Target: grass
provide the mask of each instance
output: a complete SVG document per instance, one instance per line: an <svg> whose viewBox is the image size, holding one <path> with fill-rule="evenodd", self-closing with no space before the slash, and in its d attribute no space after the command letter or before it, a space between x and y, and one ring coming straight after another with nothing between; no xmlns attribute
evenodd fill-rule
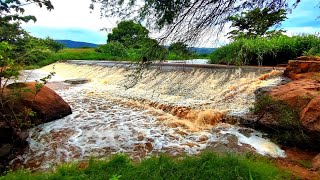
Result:
<svg viewBox="0 0 320 180"><path fill-rule="evenodd" d="M228 179L289 179L291 174L282 171L273 165L270 161L265 158L258 156L246 155L248 156L227 154L221 155L207 152L197 156L178 158L174 159L170 157L163 155L146 159L139 163L133 163L127 156L121 155L117 155L108 160L90 160L87 167L83 168L80 168L79 164L66 164L59 167L53 172L44 172L32 173L26 170L21 170L14 172L9 172L6 176L0 177L0 180L4 180L23 179L27 180L48 179L92 179L96 180L117 179L144 179L148 180L173 179Z"/></svg>
<svg viewBox="0 0 320 180"><path fill-rule="evenodd" d="M320 53L320 39L319 35L302 35L290 37L284 35L280 36L276 36L271 38L260 37L255 39L240 39L230 43L222 47L217 49L210 55L211 63L241 65L274 65L287 63L288 60L293 59L299 56L304 55L315 55Z"/></svg>
<svg viewBox="0 0 320 180"><path fill-rule="evenodd" d="M126 51L127 55L122 57L120 56L114 56L107 53L104 53L96 52L94 48L79 48L77 49L67 48L55 53L49 53L48 57L45 59L27 66L26 69L33 69L42 67L53 63L62 60L100 60L121 61L137 61L141 60L141 56L139 50L133 49L127 49ZM170 52L167 57L166 59L169 60L180 60L184 59L203 58L208 58L208 56L204 55L193 54L193 55L186 57L182 57L172 52Z"/></svg>

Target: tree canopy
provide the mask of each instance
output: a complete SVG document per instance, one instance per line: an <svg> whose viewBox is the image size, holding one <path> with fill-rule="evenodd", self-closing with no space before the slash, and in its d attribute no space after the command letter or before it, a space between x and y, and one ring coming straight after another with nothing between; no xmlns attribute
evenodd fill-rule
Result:
<svg viewBox="0 0 320 180"><path fill-rule="evenodd" d="M199 39L202 36L207 33L220 32L228 20L228 17L233 16L238 13L258 8L269 8L272 13L281 9L286 9L294 6L300 2L300 0L294 0L295 4L289 4L290 0L211 0L134 0L126 1L122 0L92 0L91 8L94 8L95 4L101 4L101 12L103 16L110 17L119 17L125 19L131 18L140 21L145 21L149 27L166 31L163 34L162 38L170 38L176 41L190 41Z"/></svg>
<svg viewBox="0 0 320 180"><path fill-rule="evenodd" d="M281 30L278 31L274 30L268 30L272 27L278 25L283 21L286 19L286 11L283 9L278 10L273 12L270 8L265 8L263 9L257 8L255 9L247 12L243 12L234 16L232 16L228 18L232 23L231 27L236 29L228 33L229 37L234 39L245 38L255 38L261 36L277 34L281 34Z"/></svg>
<svg viewBox="0 0 320 180"><path fill-rule="evenodd" d="M108 34L108 37L107 42L118 42L125 46L126 47L130 47L138 43L139 42L144 41L149 38L148 33L149 35L149 31L144 27L141 24L135 23L132 21L122 21L116 27L112 29L112 33Z"/></svg>

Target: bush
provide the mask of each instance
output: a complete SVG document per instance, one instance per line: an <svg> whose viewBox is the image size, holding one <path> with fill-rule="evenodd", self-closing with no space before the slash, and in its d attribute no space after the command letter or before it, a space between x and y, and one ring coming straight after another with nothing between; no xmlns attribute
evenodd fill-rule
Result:
<svg viewBox="0 0 320 180"><path fill-rule="evenodd" d="M110 42L105 45L102 45L97 48L96 49L97 52L109 54L109 55L117 57L127 57L128 55L126 51L126 49L121 43L117 42Z"/></svg>
<svg viewBox="0 0 320 180"><path fill-rule="evenodd" d="M320 48L320 37L317 35L302 35L290 37L283 35L279 36L275 36L270 38L261 37L253 39L240 39L233 42L229 44L217 49L210 55L211 63L217 63L237 65L275 65L280 64L287 63L288 60L295 58L304 54L316 54Z"/></svg>
<svg viewBox="0 0 320 180"><path fill-rule="evenodd" d="M20 62L21 62L26 65L33 65L45 60L52 54L50 53L52 52L39 49L35 49L28 51L24 54L18 58L16 59Z"/></svg>

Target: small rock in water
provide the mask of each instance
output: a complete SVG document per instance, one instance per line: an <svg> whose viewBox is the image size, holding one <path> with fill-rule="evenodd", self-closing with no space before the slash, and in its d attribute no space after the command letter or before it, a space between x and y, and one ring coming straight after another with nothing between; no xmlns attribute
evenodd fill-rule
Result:
<svg viewBox="0 0 320 180"><path fill-rule="evenodd" d="M80 78L78 79L73 79L65 80L66 83L73 84L84 84L89 82L89 80L88 79Z"/></svg>

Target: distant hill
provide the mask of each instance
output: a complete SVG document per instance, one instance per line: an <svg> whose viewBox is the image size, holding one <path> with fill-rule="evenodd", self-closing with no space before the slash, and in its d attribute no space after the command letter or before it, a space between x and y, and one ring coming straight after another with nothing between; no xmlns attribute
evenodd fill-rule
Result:
<svg viewBox="0 0 320 180"><path fill-rule="evenodd" d="M65 45L66 48L78 48L87 47L94 48L98 46L98 44L89 43L85 42L81 42L69 40L54 40Z"/></svg>
<svg viewBox="0 0 320 180"><path fill-rule="evenodd" d="M196 54L209 54L215 50L217 49L215 48L199 48L193 47L192 46L191 51L198 53Z"/></svg>
<svg viewBox="0 0 320 180"><path fill-rule="evenodd" d="M73 41L71 40L54 40L65 45L65 47L70 48L78 48L87 47L94 48L100 45L97 44L84 42ZM192 47L191 49L192 51L197 53L200 54L209 54L217 48L200 48Z"/></svg>

